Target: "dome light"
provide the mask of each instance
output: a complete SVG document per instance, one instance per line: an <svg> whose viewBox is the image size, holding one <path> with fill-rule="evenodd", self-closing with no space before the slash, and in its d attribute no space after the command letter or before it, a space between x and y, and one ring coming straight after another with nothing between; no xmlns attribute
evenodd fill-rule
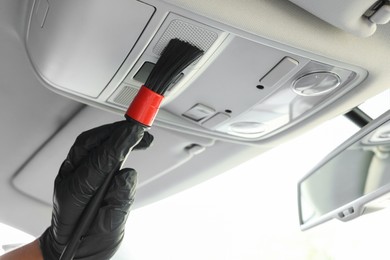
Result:
<svg viewBox="0 0 390 260"><path fill-rule="evenodd" d="M230 131L235 133L238 134L258 134L262 133L266 131L266 127L263 123L255 122L237 122L230 125Z"/></svg>
<svg viewBox="0 0 390 260"><path fill-rule="evenodd" d="M329 72L314 72L303 75L294 81L292 89L295 91L294 92L302 96L315 96L322 95L329 92L333 90L339 86L341 82L340 78L337 74Z"/></svg>

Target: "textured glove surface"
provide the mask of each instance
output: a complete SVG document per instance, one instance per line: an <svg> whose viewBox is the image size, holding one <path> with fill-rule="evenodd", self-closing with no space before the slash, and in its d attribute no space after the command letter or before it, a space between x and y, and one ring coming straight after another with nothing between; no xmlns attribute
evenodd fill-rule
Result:
<svg viewBox="0 0 390 260"><path fill-rule="evenodd" d="M85 132L78 136L67 157L63 163L55 180L53 200L53 208L51 225L40 238L41 249L45 260L54 260L59 258L69 239L84 209L107 175L118 170L125 159L129 151L133 149L146 149L153 140L152 135L145 133L142 126L124 121L102 126ZM74 259L91 259L102 260L109 259L117 250L124 234L125 223L134 197L137 175L134 169L124 169L116 173L95 219L77 251Z"/></svg>

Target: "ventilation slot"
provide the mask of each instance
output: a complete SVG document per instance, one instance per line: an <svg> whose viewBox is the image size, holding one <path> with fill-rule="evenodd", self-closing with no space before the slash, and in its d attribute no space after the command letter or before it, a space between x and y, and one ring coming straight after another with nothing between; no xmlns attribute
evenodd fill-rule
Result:
<svg viewBox="0 0 390 260"><path fill-rule="evenodd" d="M138 92L138 89L134 87L125 85L119 92L118 94L116 93L113 94L113 98L111 101L116 104L121 106L128 107Z"/></svg>
<svg viewBox="0 0 390 260"><path fill-rule="evenodd" d="M172 21L167 28L164 33L156 44L153 50L153 54L160 55L163 50L170 40L174 38L177 38L181 40L186 41L205 51L207 51L218 38L218 33L210 31L198 26L177 19Z"/></svg>

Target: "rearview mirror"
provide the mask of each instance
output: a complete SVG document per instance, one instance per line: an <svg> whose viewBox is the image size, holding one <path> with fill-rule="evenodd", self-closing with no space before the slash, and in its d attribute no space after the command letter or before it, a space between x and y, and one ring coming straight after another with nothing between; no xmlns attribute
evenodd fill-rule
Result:
<svg viewBox="0 0 390 260"><path fill-rule="evenodd" d="M331 219L336 218L343 221L348 221L364 214L384 208L390 204L390 110L364 127L356 134L341 145L331 153L323 160L298 183L298 193L299 213L301 229L305 230L320 224Z"/></svg>

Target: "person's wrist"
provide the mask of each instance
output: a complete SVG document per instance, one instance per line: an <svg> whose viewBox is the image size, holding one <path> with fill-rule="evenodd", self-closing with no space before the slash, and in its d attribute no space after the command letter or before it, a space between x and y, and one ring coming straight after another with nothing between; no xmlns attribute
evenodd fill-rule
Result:
<svg viewBox="0 0 390 260"><path fill-rule="evenodd" d="M32 242L32 244L34 257L35 260L46 260L43 257L42 251L40 247L39 241L38 239Z"/></svg>
<svg viewBox="0 0 390 260"><path fill-rule="evenodd" d="M42 252L40 248L38 239L34 241L21 247L7 253L1 256L0 255L0 260L17 260L21 259L26 260L47 260L43 258Z"/></svg>
<svg viewBox="0 0 390 260"><path fill-rule="evenodd" d="M54 249L56 249L55 242L53 235L52 235L50 227L45 230L45 231L38 240L39 246L40 251L44 260L56 260L60 258L60 253L59 253Z"/></svg>

